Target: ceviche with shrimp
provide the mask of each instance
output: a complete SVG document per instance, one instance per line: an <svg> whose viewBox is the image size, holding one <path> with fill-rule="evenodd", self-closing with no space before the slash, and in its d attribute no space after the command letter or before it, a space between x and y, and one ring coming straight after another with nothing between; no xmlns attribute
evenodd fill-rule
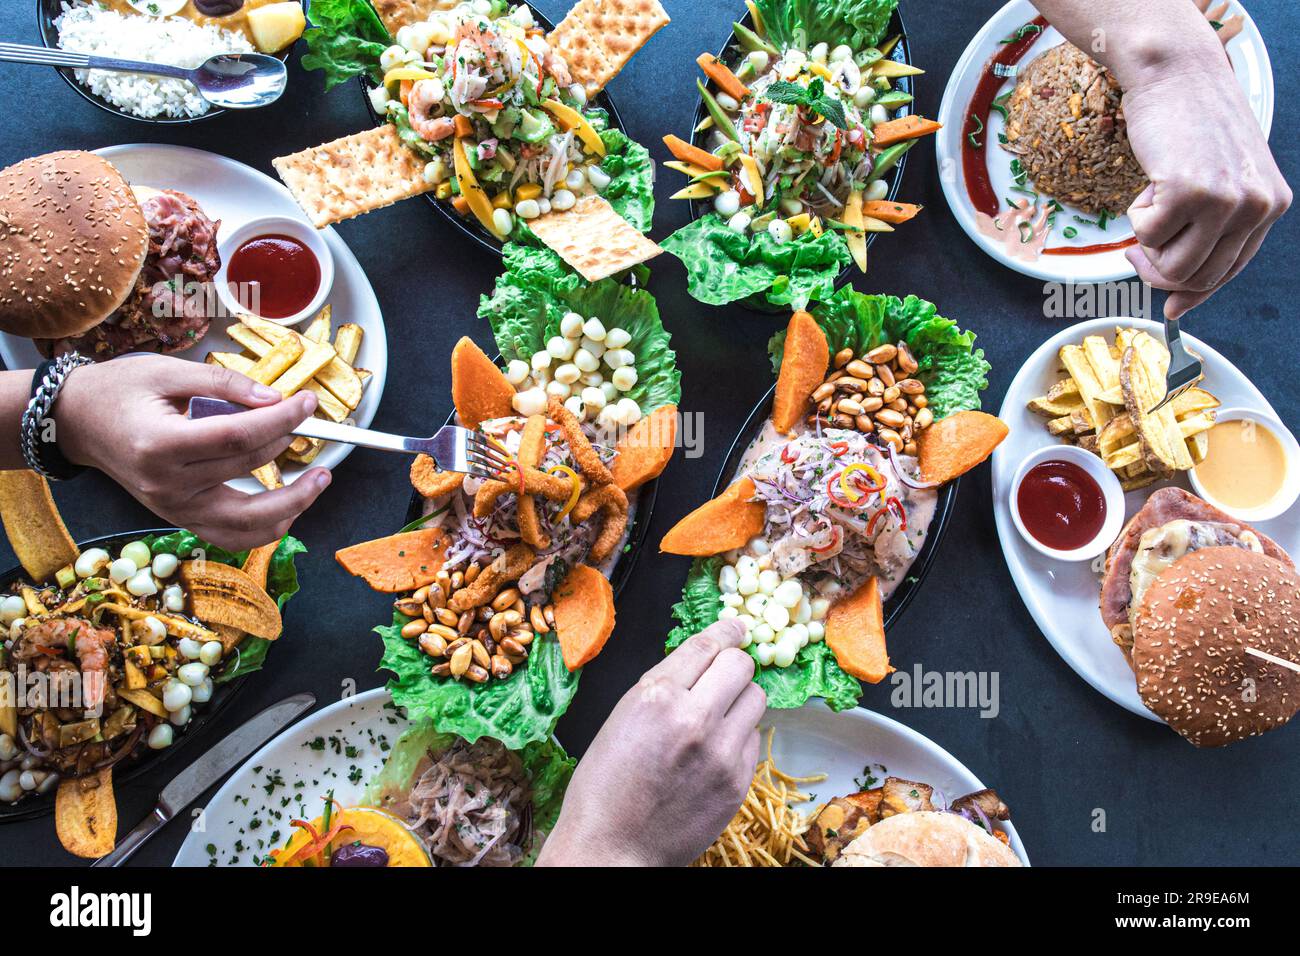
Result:
<svg viewBox="0 0 1300 956"><path fill-rule="evenodd" d="M940 125L907 113L913 96L895 83L922 71L892 56L900 37L883 38L883 30L894 3L882 3L884 18L870 35L852 28L850 11L839 27L824 28L816 40L804 29L790 33L766 28L762 3L753 4L753 28L735 23L735 43L724 62L707 53L697 59L705 78L696 80L706 114L691 142L673 135L665 138L675 160L667 164L690 180L674 197L706 204L707 213L664 243L689 267L692 294L713 305L764 293L768 305L801 307L832 292L837 274L852 259L865 273L867 237L913 218L921 207L889 200L889 175L910 148Z"/></svg>

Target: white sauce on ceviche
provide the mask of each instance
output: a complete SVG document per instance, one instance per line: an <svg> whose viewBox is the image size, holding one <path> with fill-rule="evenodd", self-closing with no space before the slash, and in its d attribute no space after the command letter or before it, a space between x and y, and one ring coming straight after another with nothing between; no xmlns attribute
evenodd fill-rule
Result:
<svg viewBox="0 0 1300 956"><path fill-rule="evenodd" d="M744 455L734 480L747 476L754 481L757 497L766 504L765 530L743 548L725 555L719 578L723 607L720 617L740 619L763 665L790 666L801 647L824 639L823 618L837 598L852 593L872 575L878 578L882 599L887 600L902 583L923 546L937 509L938 489L913 487L900 478L888 454L861 432L833 428L814 431L801 426L793 437L779 434L769 420ZM916 459L899 453L895 459L910 482L919 483Z"/></svg>

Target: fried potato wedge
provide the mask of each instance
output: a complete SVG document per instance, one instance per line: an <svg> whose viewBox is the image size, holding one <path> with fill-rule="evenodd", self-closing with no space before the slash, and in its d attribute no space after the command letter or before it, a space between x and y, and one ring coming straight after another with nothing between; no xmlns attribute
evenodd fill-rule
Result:
<svg viewBox="0 0 1300 956"><path fill-rule="evenodd" d="M594 659L603 649L615 626L615 604L610 582L597 570L584 564L573 568L555 591L553 598L556 630L566 667L571 671L576 671Z"/></svg>
<svg viewBox="0 0 1300 956"><path fill-rule="evenodd" d="M56 832L61 844L70 853L83 859L99 859L114 850L117 828L117 812L112 779L112 768L103 768L94 778L67 779L60 783L57 790L55 810Z"/></svg>
<svg viewBox="0 0 1300 956"><path fill-rule="evenodd" d="M717 497L699 507L679 521L662 539L660 547L661 552L679 555L698 557L712 556L740 547L762 532L766 518L766 507L762 502L753 500L756 490L752 479L744 477L733 484Z"/></svg>
<svg viewBox="0 0 1300 956"><path fill-rule="evenodd" d="M782 362L775 389L772 422L777 431L788 435L806 412L811 394L823 382L830 361L829 348L825 335L813 317L805 311L794 312L788 326L783 349Z"/></svg>
<svg viewBox="0 0 1300 956"><path fill-rule="evenodd" d="M79 550L63 523L46 479L30 470L0 471L0 512L7 537L21 565L33 581L44 582L52 579L57 571L74 563L79 554Z"/></svg>
<svg viewBox="0 0 1300 956"><path fill-rule="evenodd" d="M625 492L629 492L658 477L670 461L675 450L677 431L677 406L665 405L643 418L627 432L617 445L617 455L611 467L614 482Z"/></svg>
<svg viewBox="0 0 1300 956"><path fill-rule="evenodd" d="M462 337L452 351L452 391L453 401L462 425L473 430L483 421L510 416L513 412L512 399L516 391L493 361L468 337Z"/></svg>
<svg viewBox="0 0 1300 956"><path fill-rule="evenodd" d="M873 575L853 594L836 602L827 614L825 629L825 639L841 669L859 679L873 684L881 682L894 670L889 663L883 620L882 602L877 579Z"/></svg>
<svg viewBox="0 0 1300 956"><path fill-rule="evenodd" d="M1009 433L1008 426L997 417L978 411L961 411L940 420L921 432L918 441L918 457L922 478L927 481L946 483L966 473L987 459Z"/></svg>
<svg viewBox="0 0 1300 956"><path fill-rule="evenodd" d="M335 555L337 561L349 573L364 579L371 588L382 593L401 593L415 590L433 582L444 564L446 551L449 542L447 534L440 527L432 527L365 542L339 550Z"/></svg>
<svg viewBox="0 0 1300 956"><path fill-rule="evenodd" d="M210 625L224 625L267 640L276 640L284 628L279 607L256 580L242 570L212 560L181 561L179 572L180 580L189 597L192 613L200 620Z"/></svg>

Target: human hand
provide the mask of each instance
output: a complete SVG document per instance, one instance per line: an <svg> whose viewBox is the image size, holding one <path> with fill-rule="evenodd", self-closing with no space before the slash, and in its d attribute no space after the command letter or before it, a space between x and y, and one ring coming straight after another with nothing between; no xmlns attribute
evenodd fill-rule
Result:
<svg viewBox="0 0 1300 956"><path fill-rule="evenodd" d="M741 806L756 767L760 745L757 727L766 707L765 693L753 682L754 662L740 647L744 626L729 620L719 622L685 642L649 672L618 703L574 773L558 823L544 845L538 864L556 866L681 866L693 861L717 838Z"/></svg>
<svg viewBox="0 0 1300 956"><path fill-rule="evenodd" d="M1127 211L1140 244L1125 253L1143 281L1170 292L1164 314L1174 319L1209 298L1247 265L1263 243L1271 225L1288 209L1293 195L1276 165L1262 131L1216 38L1210 36L1202 49L1191 51L1175 63L1141 71L1136 78L1121 77L1126 89L1123 105L1133 152L1152 182Z"/></svg>
<svg viewBox="0 0 1300 956"><path fill-rule="evenodd" d="M316 395L306 391L283 400L278 392L229 369L165 356L138 355L77 369L69 375L54 407L58 447L70 461L102 470L158 516L230 551L244 550L277 540L331 482L327 469L314 468L287 487L250 496L224 486L226 480L242 477L285 452L293 438L288 432L316 411ZM190 421L185 413L189 397L211 396L251 407L246 413Z"/></svg>

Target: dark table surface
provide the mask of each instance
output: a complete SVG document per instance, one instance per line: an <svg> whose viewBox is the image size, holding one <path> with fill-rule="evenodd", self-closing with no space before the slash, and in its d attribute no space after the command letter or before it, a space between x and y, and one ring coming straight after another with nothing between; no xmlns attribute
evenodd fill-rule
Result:
<svg viewBox="0 0 1300 956"><path fill-rule="evenodd" d="M975 709L896 709L888 683L867 687L861 703L908 724L943 746L1005 797L1032 861L1038 865L1284 864L1300 857L1300 830L1289 823L1300 782L1299 728L1290 728L1215 751L1198 751L1157 723L1130 714L1088 687L1051 649L1020 602L997 544L986 465L962 481L957 509L933 571L888 638L896 667L999 673L1001 708L996 719L981 719ZM333 485L293 529L311 549L298 563L304 588L288 609L285 636L216 723L165 766L117 789L122 833L145 817L161 785L225 732L265 706L296 691L312 691L322 707L355 689L380 686L380 642L370 629L389 618L389 601L342 572L331 556L338 547L391 532L401 525L410 490L403 461L359 450L336 471ZM491 289L500 265L420 199L337 226L370 277L386 319L390 364L386 390L374 427L403 434L427 434L449 408L448 350L462 334L490 343L490 330L475 315L479 295ZM52 71L0 64L0 88L13 108L0 111L0 166L43 152L137 142L171 143L215 151L272 175L271 158L358 131L369 121L355 84L322 94L320 76L301 72L294 54L290 90L281 102L254 115L228 115L187 127L156 127L106 115L80 99ZM1061 324L1043 317L1044 285L999 266L971 243L947 210L928 145L910 155L903 197L931 208L873 251L871 273L856 282L862 291L921 295L978 335L993 368L984 408L996 411L1012 377L1034 348ZM703 459L675 458L663 478L649 539L656 542L675 520L707 497L736 431L772 383L764 343L784 319L702 306L687 296L681 264L666 255L655 262L652 284L682 368L684 410L704 413ZM1248 270L1189 319L1190 329L1222 351L1261 387L1289 427L1300 428L1293 332L1281 313L1296 303L1300 217L1284 217ZM610 87L631 134L664 161L663 134L689 128L696 102L694 57L722 45L739 2L664 1L674 20ZM620 601L620 623L603 655L583 675L580 692L557 732L571 752L581 755L618 698L658 659L688 560L645 553ZM967 43L999 4L966 0L903 1L915 61L928 71L918 82L918 112L936 115L946 78ZM1271 142L1286 177L1300 183L1295 107L1300 81L1288 67L1300 54L1283 0L1254 0L1249 6L1271 50L1279 106ZM158 520L100 475L86 475L54 490L67 524L77 538L158 525ZM13 865L74 864L59 847L49 816L0 826L0 862ZM1 0L5 39L39 43L31 0ZM178 819L135 857L135 864L168 865L185 836L187 823ZM666 199L678 184L667 174L658 185L657 240L686 222L686 207ZM558 21L567 7L563 0L541 0L539 8ZM15 563L5 543L0 568Z"/></svg>

